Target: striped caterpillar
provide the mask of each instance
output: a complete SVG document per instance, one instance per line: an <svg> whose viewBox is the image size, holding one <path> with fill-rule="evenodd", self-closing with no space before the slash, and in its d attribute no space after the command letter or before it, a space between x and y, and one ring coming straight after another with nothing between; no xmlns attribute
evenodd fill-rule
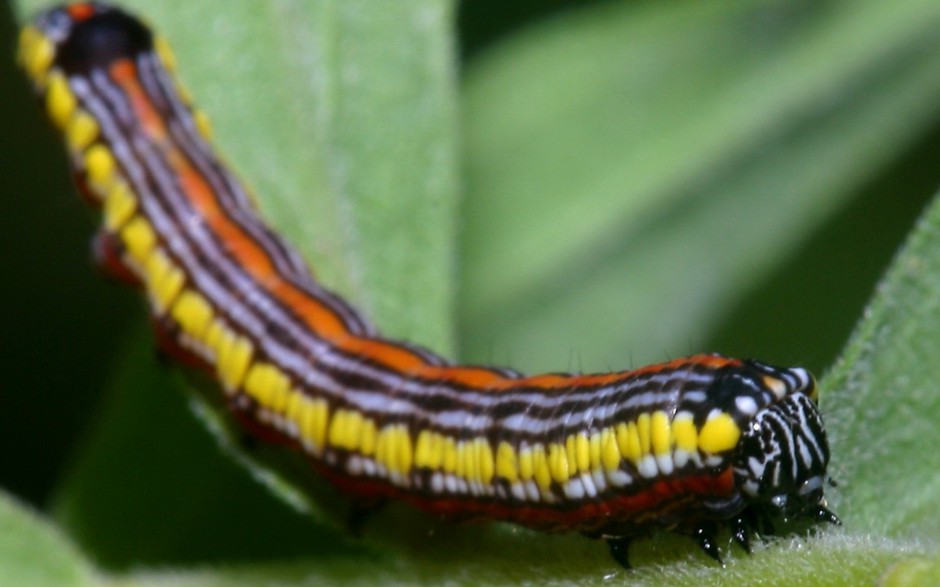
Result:
<svg viewBox="0 0 940 587"><path fill-rule="evenodd" d="M135 17L101 3L77 3L46 11L21 32L20 59L53 124L62 134L81 191L104 215L94 246L99 264L145 290L160 347L181 362L211 375L232 414L264 440L286 444L305 455L314 469L359 504L395 498L443 518L501 520L544 531L570 531L605 540L614 559L627 568L629 541L659 528L692 536L706 553L720 562L717 529L729 525L733 538L748 552L751 532L772 529L772 520L802 518L839 523L824 501L829 451L812 376L803 368L777 368L761 362L701 354L628 371L583 375L551 374L526 376L507 369L454 365L429 351L381 337L354 308L316 282L298 253L262 221L243 187L215 154L203 115L178 91L168 46Z"/></svg>

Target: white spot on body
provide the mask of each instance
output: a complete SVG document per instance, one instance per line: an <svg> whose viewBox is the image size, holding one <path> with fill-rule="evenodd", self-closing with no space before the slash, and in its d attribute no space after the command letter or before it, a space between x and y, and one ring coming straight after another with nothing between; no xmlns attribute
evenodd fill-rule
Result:
<svg viewBox="0 0 940 587"><path fill-rule="evenodd" d="M628 473L620 469L607 472L607 477L612 484L618 487L624 487L630 484L634 478Z"/></svg>
<svg viewBox="0 0 940 587"><path fill-rule="evenodd" d="M430 482L430 487L432 492L439 495L444 493L445 486L443 476L440 472L436 472L431 475Z"/></svg>
<svg viewBox="0 0 940 587"><path fill-rule="evenodd" d="M579 478L583 487L585 493L589 498L593 498L597 497L598 493L597 488L594 483L594 479L590 473L585 472L580 474Z"/></svg>
<svg viewBox="0 0 940 587"><path fill-rule="evenodd" d="M607 487L607 476L604 470L599 468L592 471L592 477L594 482L595 490L599 493L603 492Z"/></svg>
<svg viewBox="0 0 940 587"><path fill-rule="evenodd" d="M671 454L668 453L655 456L658 468L661 473L665 475L671 475L674 469L674 464L673 459Z"/></svg>
<svg viewBox="0 0 940 587"><path fill-rule="evenodd" d="M299 438L300 434L299 427L297 423L292 420L288 420L286 427L286 433L291 437L295 439Z"/></svg>
<svg viewBox="0 0 940 587"><path fill-rule="evenodd" d="M706 396L705 392L701 391L689 391L684 394L683 399L688 402L693 403L702 403L706 400Z"/></svg>
<svg viewBox="0 0 940 587"><path fill-rule="evenodd" d="M578 478L571 478L565 485L564 491L567 498L571 500L581 500L584 496L584 490L583 486Z"/></svg>
<svg viewBox="0 0 940 587"><path fill-rule="evenodd" d="M541 494L536 483L532 480L530 480L525 482L525 488L528 495L530 501L537 502L541 501Z"/></svg>
<svg viewBox="0 0 940 587"><path fill-rule="evenodd" d="M683 449L675 449L673 456L673 461L675 468L679 469L685 466L689 460L689 452Z"/></svg>
<svg viewBox="0 0 940 587"><path fill-rule="evenodd" d="M638 471L642 477L649 479L655 477L658 473L658 469L655 458L651 455L647 455L642 457L637 465Z"/></svg>
<svg viewBox="0 0 940 587"><path fill-rule="evenodd" d="M757 404L753 398L749 396L740 396L735 399L735 405L737 410L745 415L752 416L757 412L758 408Z"/></svg>
<svg viewBox="0 0 940 587"><path fill-rule="evenodd" d="M809 387L812 377L806 369L797 367L790 369L790 373L798 380L798 389L803 390Z"/></svg>
<svg viewBox="0 0 940 587"><path fill-rule="evenodd" d="M715 455L711 455L705 458L705 465L711 467L716 467L722 465L724 460L721 456Z"/></svg>

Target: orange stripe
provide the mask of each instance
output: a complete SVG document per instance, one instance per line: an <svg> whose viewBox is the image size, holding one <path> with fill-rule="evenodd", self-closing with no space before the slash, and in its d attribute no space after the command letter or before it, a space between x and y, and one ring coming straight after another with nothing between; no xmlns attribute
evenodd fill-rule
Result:
<svg viewBox="0 0 940 587"><path fill-rule="evenodd" d="M88 3L76 3L68 6L66 9L71 18L77 21L82 21L86 20L95 14L96 12L95 8Z"/></svg>
<svg viewBox="0 0 940 587"><path fill-rule="evenodd" d="M151 139L164 150L164 158L173 171L187 199L215 233L223 245L241 267L259 283L266 284L267 289L286 306L293 309L309 328L317 334L339 345L347 337L348 333L341 321L330 309L316 301L281 277L265 251L233 222L228 217L208 182L190 163L187 157L168 140L168 132L152 101L140 85L135 65L130 60L119 60L111 68L112 79L126 92L142 127Z"/></svg>
<svg viewBox="0 0 940 587"><path fill-rule="evenodd" d="M149 96L139 83L136 64L128 58L115 61L109 68L110 77L126 94L135 113L140 122L142 127L157 145L167 145L167 130L162 118L152 103Z"/></svg>

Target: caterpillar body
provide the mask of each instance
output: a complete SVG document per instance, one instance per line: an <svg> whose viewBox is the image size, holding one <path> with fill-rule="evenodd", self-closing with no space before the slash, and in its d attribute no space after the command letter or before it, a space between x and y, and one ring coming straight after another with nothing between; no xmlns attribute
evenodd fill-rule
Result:
<svg viewBox="0 0 940 587"><path fill-rule="evenodd" d="M803 368L779 368L757 361L702 354L632 370L600 374L551 374L526 376L507 369L454 365L429 351L381 337L357 311L315 280L298 253L260 219L243 186L215 154L203 115L178 91L172 58L164 41L134 16L106 4L82 2L46 11L20 33L20 60L55 127L61 132L81 191L104 215L94 246L99 263L144 289L162 350L214 377L224 403L248 428L303 453L317 471L358 502L395 498L442 517L501 520L544 531L574 531L605 540L616 560L627 567L630 539L660 528L693 536L708 555L720 560L715 535L720 526L730 526L733 538L748 550L750 532L769 527L771 518L807 518L839 523L824 500L829 450L812 376Z"/></svg>

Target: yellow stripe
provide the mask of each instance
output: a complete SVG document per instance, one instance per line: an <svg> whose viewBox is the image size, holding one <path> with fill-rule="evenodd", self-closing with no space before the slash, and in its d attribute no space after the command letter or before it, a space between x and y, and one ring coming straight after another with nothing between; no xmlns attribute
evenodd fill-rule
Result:
<svg viewBox="0 0 940 587"><path fill-rule="evenodd" d="M545 448L543 445L535 445L532 450L533 475L536 482L540 488L544 490L550 487L552 478L547 459Z"/></svg>
<svg viewBox="0 0 940 587"><path fill-rule="evenodd" d="M213 314L211 306L204 296L194 290L184 290L179 296L171 311L171 315L180 325L182 329L196 340L204 340L205 332L212 319Z"/></svg>
<svg viewBox="0 0 940 587"><path fill-rule="evenodd" d="M640 454L644 456L650 454L651 444L651 430L650 415L647 413L641 413L636 420L638 439L639 437L640 449Z"/></svg>
<svg viewBox="0 0 940 587"><path fill-rule="evenodd" d="M105 226L109 231L114 232L123 226L133 215L137 208L137 201L126 183L122 181L115 181L105 198L104 203L104 218Z"/></svg>
<svg viewBox="0 0 940 587"><path fill-rule="evenodd" d="M602 456L601 456L603 467L608 471L612 471L618 469L621 461L621 455L613 428L605 428L601 434L601 446Z"/></svg>
<svg viewBox="0 0 940 587"><path fill-rule="evenodd" d="M524 481L528 481L534 478L534 468L532 451L531 447L527 447L519 451L518 459L519 467L519 477Z"/></svg>
<svg viewBox="0 0 940 587"><path fill-rule="evenodd" d="M700 430L698 439L699 447L703 452L714 454L730 450L735 447L740 437L741 431L731 416L725 413L719 413L709 418Z"/></svg>
<svg viewBox="0 0 940 587"><path fill-rule="evenodd" d="M75 153L79 153L86 149L98 136L99 132L98 123L92 116L85 112L79 110L68 122L64 132L67 144L71 152Z"/></svg>
<svg viewBox="0 0 940 587"><path fill-rule="evenodd" d="M128 252L131 256L138 264L143 265L148 258L155 245L157 239L156 234L148 221L141 216L134 216L124 227L121 232L121 237Z"/></svg>
<svg viewBox="0 0 940 587"><path fill-rule="evenodd" d="M51 73L48 79L46 99L46 109L49 117L58 129L64 129L77 108L77 100L72 92L64 75L60 72L56 71Z"/></svg>
<svg viewBox="0 0 940 587"><path fill-rule="evenodd" d="M687 412L686 413L677 415L672 424L671 430L676 448L690 452L696 451L698 447L697 432L693 420L692 415Z"/></svg>
<svg viewBox="0 0 940 587"><path fill-rule="evenodd" d="M108 148L101 144L95 144L86 151L84 162L89 186L92 187L97 194L107 194L113 186L113 182L115 178L116 163L112 154Z"/></svg>
<svg viewBox="0 0 940 587"><path fill-rule="evenodd" d="M671 435L669 417L664 411L657 411L653 413L651 420L651 448L654 455L664 455L671 452Z"/></svg>
<svg viewBox="0 0 940 587"><path fill-rule="evenodd" d="M508 442L502 441L498 446L496 458L496 474L501 477L512 483L517 482L519 477L517 456L513 447Z"/></svg>
<svg viewBox="0 0 940 587"><path fill-rule="evenodd" d="M48 69L51 65L55 56L55 48L51 40L47 38L35 27L27 26L20 32L19 60L35 83L39 84Z"/></svg>
<svg viewBox="0 0 940 587"><path fill-rule="evenodd" d="M570 477L569 464L565 447L556 443L549 444L548 462L552 478L559 483L566 483Z"/></svg>

